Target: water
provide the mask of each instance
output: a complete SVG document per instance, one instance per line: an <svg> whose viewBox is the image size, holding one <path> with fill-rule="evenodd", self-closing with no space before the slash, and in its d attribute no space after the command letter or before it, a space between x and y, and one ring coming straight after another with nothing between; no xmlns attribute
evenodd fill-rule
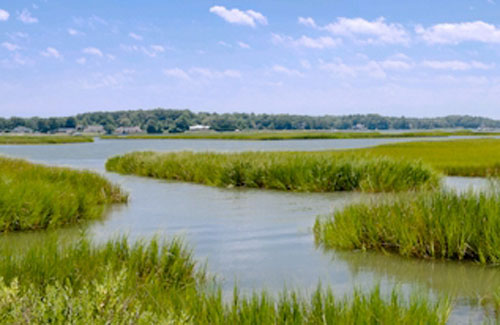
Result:
<svg viewBox="0 0 500 325"><path fill-rule="evenodd" d="M369 288L379 282L384 289L399 284L406 288L418 286L440 293L467 298L475 298L491 294L491 288L500 287L500 271L496 268L480 266L469 263L433 262L384 255L375 253L323 251L315 247L311 228L317 215L326 215L350 202L366 199L369 195L358 193L345 193L311 194L256 190L222 189L198 185L111 174L104 171L104 163L108 157L135 150L157 150L161 151L196 150L238 151L247 150L318 150L356 148L413 139L347 139L341 140L257 141L197 140L99 140L94 143L50 146L0 146L0 153L48 164L91 169L102 173L130 193L130 204L113 207L103 221L92 224L87 231L99 242L125 233L132 239L154 236L182 236L193 249L197 260L207 264L208 270L219 277L227 294L232 292L233 284L237 282L242 292L265 288L270 291L280 291L284 286L307 292L314 290L320 281L339 294L350 293L354 287ZM446 186L463 190L473 186L476 190L487 186L485 179L470 179L453 177L445 180ZM44 240L40 234L19 234L4 239L17 245L32 240ZM463 305L454 311L453 320L457 321L480 313ZM72 229L67 231L72 236L79 232Z"/></svg>

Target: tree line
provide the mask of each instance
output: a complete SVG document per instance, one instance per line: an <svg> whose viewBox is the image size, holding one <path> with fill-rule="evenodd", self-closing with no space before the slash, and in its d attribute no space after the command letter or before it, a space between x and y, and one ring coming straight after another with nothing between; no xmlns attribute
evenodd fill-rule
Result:
<svg viewBox="0 0 500 325"><path fill-rule="evenodd" d="M360 129L375 130L397 130L451 128L500 128L500 121L482 117L456 115L433 118L388 117L376 114L335 116L331 115L317 116L278 114L232 113L221 114L204 112L195 113L189 110L165 109L158 108L151 110L136 110L109 112L95 112L80 114L75 116L42 118L37 117L25 118L16 117L6 118L0 118L0 131L8 132L19 126L27 127L36 132L47 133L52 133L62 128L75 128L79 126L102 125L107 133L111 133L118 127L138 126L148 133L177 133L189 130L189 126L198 124L205 125L216 131L253 130L327 130L331 129L344 130Z"/></svg>

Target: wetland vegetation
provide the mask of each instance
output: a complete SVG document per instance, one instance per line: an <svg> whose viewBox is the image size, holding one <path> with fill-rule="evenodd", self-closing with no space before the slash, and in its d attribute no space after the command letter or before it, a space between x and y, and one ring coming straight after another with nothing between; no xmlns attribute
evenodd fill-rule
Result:
<svg viewBox="0 0 500 325"><path fill-rule="evenodd" d="M418 162L399 162L385 158L366 158L349 155L340 155L330 152L255 152L233 153L198 153L186 152L170 153L136 152L110 158L106 164L107 170L124 174L130 174L172 180L191 182L223 187L241 187L271 189L304 192L323 192L359 190L368 192L399 191L435 187L439 182L439 176L429 168Z"/></svg>
<svg viewBox="0 0 500 325"><path fill-rule="evenodd" d="M0 135L0 145L31 145L54 144L84 143L93 142L93 138L89 137L81 136L70 136L48 135Z"/></svg>
<svg viewBox="0 0 500 325"><path fill-rule="evenodd" d="M326 248L372 250L397 253L404 256L435 259L468 260L484 264L498 265L500 260L500 192L497 188L488 192L472 192L458 193L448 190L425 191L418 193L404 193L396 194L368 202L353 204L325 219L318 217L314 227L314 232L317 242Z"/></svg>
<svg viewBox="0 0 500 325"><path fill-rule="evenodd" d="M44 245L32 247L22 252L7 246L0 247L0 323L127 323L144 324L155 323L178 324L338 324L381 323L390 324L445 324L451 309L451 302L445 298L431 299L418 293L407 297L398 289L394 289L390 295L384 295L377 286L369 292L355 291L352 296L335 297L332 291L319 288L308 298L292 291L284 291L278 297L262 292L248 296L240 294L236 287L231 301L222 297L218 284L201 268L196 265L189 250L178 240L141 242L131 244L124 238L97 245L84 238L69 244L60 243L55 236Z"/></svg>
<svg viewBox="0 0 500 325"><path fill-rule="evenodd" d="M353 152L359 154L366 154L379 157L390 157L394 159L420 160L449 176L474 176L479 177L496 176L500 176L500 139L466 139L467 140L431 141L413 142L382 145L371 148L354 150Z"/></svg>
<svg viewBox="0 0 500 325"><path fill-rule="evenodd" d="M114 203L119 203L127 201L127 195L100 175L86 171L78 171L65 168L51 167L30 163L22 160L0 157L0 232L6 232L32 230L37 230L60 227L75 224L86 220L99 219L107 205Z"/></svg>

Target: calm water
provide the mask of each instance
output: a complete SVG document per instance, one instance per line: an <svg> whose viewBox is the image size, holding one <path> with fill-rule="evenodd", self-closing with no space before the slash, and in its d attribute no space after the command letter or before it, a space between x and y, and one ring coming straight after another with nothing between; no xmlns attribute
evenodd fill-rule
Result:
<svg viewBox="0 0 500 325"><path fill-rule="evenodd" d="M287 287L311 291L321 282L332 287L338 294L351 292L353 287L370 288L377 282L387 289L397 283L406 288L417 286L464 298L477 298L491 293L491 288L500 287L500 270L466 263L433 262L360 252L324 252L315 247L311 228L317 215L326 215L350 202L367 199L369 195L357 193L306 194L274 191L222 189L196 185L105 173L104 164L108 157L136 150L206 150L229 151L254 150L318 150L355 148L408 140L404 139L357 139L353 140L309 140L269 142L210 140L100 140L94 143L51 146L0 146L0 154L24 158L49 164L91 169L103 173L130 193L130 204L113 207L105 219L90 226L89 234L99 241L125 233L131 238L146 238L154 235L165 236L179 235L193 248L197 260L207 263L208 270L219 277L227 291L231 292L236 281L244 292L262 288L274 291ZM447 178L445 185L463 190L472 186L478 190L488 185L481 179ZM452 322L481 316L479 311L460 306L454 313ZM16 245L43 237L39 234L18 234L4 239ZM68 229L70 236L78 231Z"/></svg>

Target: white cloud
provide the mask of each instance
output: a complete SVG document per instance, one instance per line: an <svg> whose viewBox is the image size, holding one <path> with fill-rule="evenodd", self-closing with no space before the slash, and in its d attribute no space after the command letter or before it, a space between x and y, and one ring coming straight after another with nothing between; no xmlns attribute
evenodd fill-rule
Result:
<svg viewBox="0 0 500 325"><path fill-rule="evenodd" d="M189 70L189 74L191 75L195 75L210 79L229 77L230 78L237 78L241 77L241 73L239 71L235 70L226 70L220 71L206 68L194 67Z"/></svg>
<svg viewBox="0 0 500 325"><path fill-rule="evenodd" d="M5 11L7 10L0 9L0 21L6 21L8 20L10 16L9 12Z"/></svg>
<svg viewBox="0 0 500 325"><path fill-rule="evenodd" d="M23 22L23 23L28 24L38 23L38 18L32 16L32 15L27 9L23 9L21 13L18 15L18 19Z"/></svg>
<svg viewBox="0 0 500 325"><path fill-rule="evenodd" d="M380 61L379 63L381 67L387 70L400 70L398 71L411 69L415 66L410 62L407 62L407 61L388 59L390 60Z"/></svg>
<svg viewBox="0 0 500 325"><path fill-rule="evenodd" d="M225 47L232 48L232 45L228 43L223 41L219 41L218 44Z"/></svg>
<svg viewBox="0 0 500 325"><path fill-rule="evenodd" d="M141 41L143 40L143 37L142 36L132 32L130 32L129 34L129 38L130 37L136 40Z"/></svg>
<svg viewBox="0 0 500 325"><path fill-rule="evenodd" d="M444 70L463 71L475 69L484 70L488 70L494 68L495 64L487 64L480 62L475 61L467 62L455 60L451 61L423 61L421 66L428 68L439 70Z"/></svg>
<svg viewBox="0 0 500 325"><path fill-rule="evenodd" d="M182 69L178 68L167 69L163 70L164 74L170 77L186 80L214 79L227 78L240 78L241 74L239 71L230 69L226 70L217 70L206 68L197 67L193 67L186 71Z"/></svg>
<svg viewBox="0 0 500 325"><path fill-rule="evenodd" d="M500 43L500 27L480 21L474 21L476 22L452 23L445 23L439 24L426 28L419 26L415 27L415 32L425 41L430 44L456 44L468 41L473 41L487 43Z"/></svg>
<svg viewBox="0 0 500 325"><path fill-rule="evenodd" d="M290 69L280 65L274 65L272 69L275 72L283 74L290 76L299 77L303 77L304 75L299 71L294 69Z"/></svg>
<svg viewBox="0 0 500 325"><path fill-rule="evenodd" d="M175 68L171 69L164 69L163 72L166 76L177 78L185 80L190 80L190 76L183 70L179 68Z"/></svg>
<svg viewBox="0 0 500 325"><path fill-rule="evenodd" d="M250 49L251 48L249 44L239 41L238 44L241 48L248 49Z"/></svg>
<svg viewBox="0 0 500 325"><path fill-rule="evenodd" d="M133 45L123 45L122 43L121 47L124 51L129 52L140 52L150 57L155 57L160 53L161 53L165 52L165 48L161 45L150 45L149 47Z"/></svg>
<svg viewBox="0 0 500 325"><path fill-rule="evenodd" d="M1 45L6 49L9 51L15 51L20 49L21 48L17 45L12 43L7 42L3 42Z"/></svg>
<svg viewBox="0 0 500 325"><path fill-rule="evenodd" d="M315 22L313 18L309 17L305 18L303 17L299 17L298 19L298 23L309 27L316 28L318 27Z"/></svg>
<svg viewBox="0 0 500 325"><path fill-rule="evenodd" d="M300 62L301 66L306 69L310 69L311 68L311 64L308 60L304 59L303 58Z"/></svg>
<svg viewBox="0 0 500 325"><path fill-rule="evenodd" d="M267 25L268 23L267 18L260 13L252 10L243 11L235 8L231 9L228 9L223 6L214 6L209 9L210 12L215 14L222 18L226 21L232 24L244 25L254 27L258 26L256 24Z"/></svg>
<svg viewBox="0 0 500 325"><path fill-rule="evenodd" d="M275 43L281 43L289 46L296 47L302 47L316 49L320 49L331 48L337 46L343 42L339 39L334 39L328 36L324 36L316 38L311 38L307 36L303 36L297 39L295 39L289 36L285 36L276 34L272 34L272 41Z"/></svg>
<svg viewBox="0 0 500 325"><path fill-rule="evenodd" d="M54 48L50 47L47 48L47 49L41 52L42 55L46 57L51 58L61 59L62 57L62 56L59 52L59 51Z"/></svg>
<svg viewBox="0 0 500 325"><path fill-rule="evenodd" d="M84 35L84 33L75 29L71 28L67 29L68 34L72 36Z"/></svg>
<svg viewBox="0 0 500 325"><path fill-rule="evenodd" d="M81 65L84 65L86 62L87 61L85 57L82 57L78 59L77 58L76 63L77 63Z"/></svg>
<svg viewBox="0 0 500 325"><path fill-rule="evenodd" d="M98 56L99 57L103 57L103 55L102 51L97 48L93 47L88 47L83 49L83 53L90 55Z"/></svg>
<svg viewBox="0 0 500 325"><path fill-rule="evenodd" d="M111 54L106 54L106 56L109 60L114 61L116 58L116 56Z"/></svg>
<svg viewBox="0 0 500 325"><path fill-rule="evenodd" d="M333 34L352 38L363 43L377 43L400 44L408 44L410 39L409 35L402 25L393 23L387 23L383 17L381 17L373 21L369 21L362 18L351 18L339 17L336 22L327 25L320 28Z"/></svg>

